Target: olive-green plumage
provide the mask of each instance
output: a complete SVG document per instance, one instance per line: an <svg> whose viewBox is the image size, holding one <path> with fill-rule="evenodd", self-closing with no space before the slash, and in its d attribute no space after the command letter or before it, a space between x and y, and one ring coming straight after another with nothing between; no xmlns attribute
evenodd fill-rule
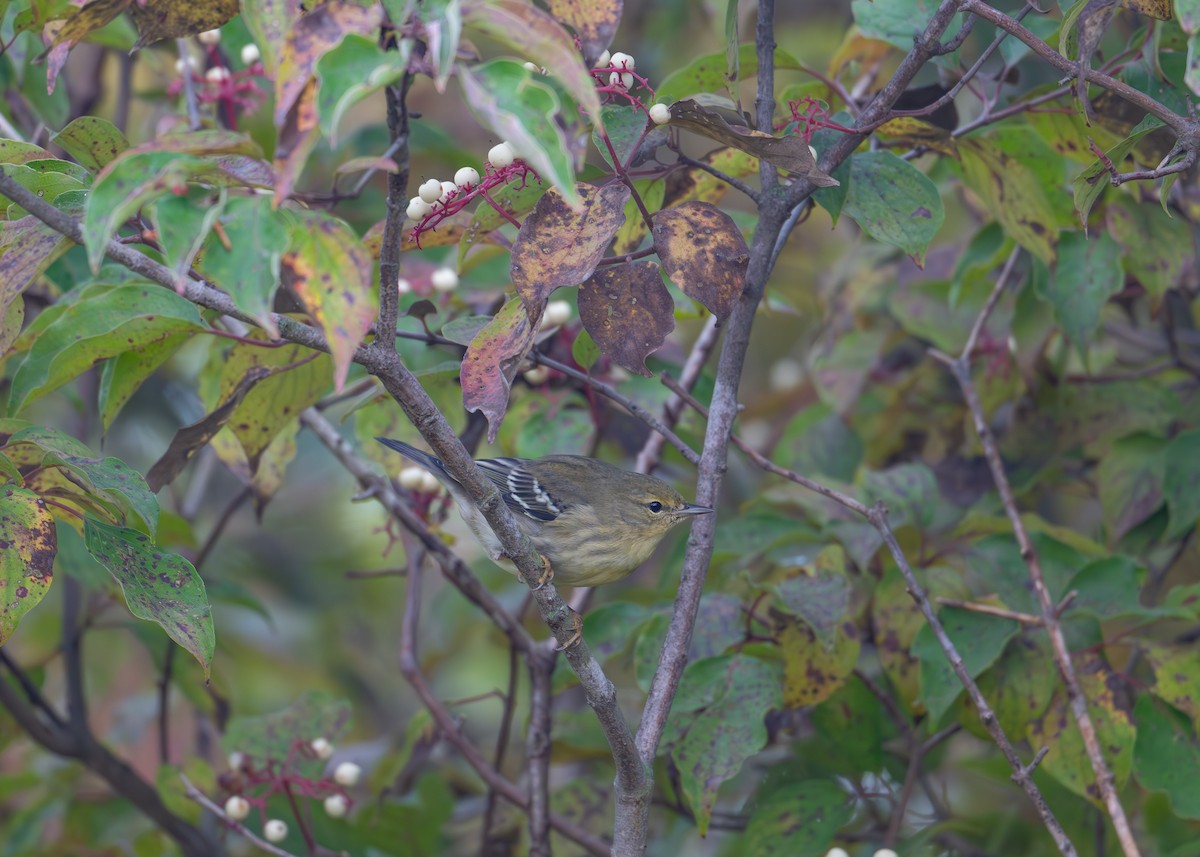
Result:
<svg viewBox="0 0 1200 857"><path fill-rule="evenodd" d="M575 586L591 586L622 580L644 562L671 528L695 515L711 513L712 509L687 503L675 489L655 477L626 471L597 459L571 455L554 455L534 460L503 458L479 460L477 464L498 488L517 521L552 568L555 581ZM452 478L440 460L405 443L387 438L376 439L428 469L448 488L470 529L494 561L514 571L492 530L460 484Z"/></svg>

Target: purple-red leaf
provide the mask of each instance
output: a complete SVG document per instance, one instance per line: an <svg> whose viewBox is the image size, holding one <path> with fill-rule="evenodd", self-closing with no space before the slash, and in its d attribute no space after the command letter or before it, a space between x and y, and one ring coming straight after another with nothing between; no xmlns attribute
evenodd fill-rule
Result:
<svg viewBox="0 0 1200 857"><path fill-rule="evenodd" d="M662 281L659 267L655 262L641 261L605 268L584 282L578 293L578 308L583 325L602 352L623 368L648 377L652 374L645 366L645 357L659 349L674 327L674 301Z"/></svg>

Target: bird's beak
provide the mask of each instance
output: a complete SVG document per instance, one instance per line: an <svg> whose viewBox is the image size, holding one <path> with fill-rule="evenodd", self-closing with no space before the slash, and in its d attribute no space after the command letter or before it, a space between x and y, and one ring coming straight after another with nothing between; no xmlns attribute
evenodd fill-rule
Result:
<svg viewBox="0 0 1200 857"><path fill-rule="evenodd" d="M686 504L678 510L676 514L688 516L697 516L711 513L715 510L711 508L694 504Z"/></svg>

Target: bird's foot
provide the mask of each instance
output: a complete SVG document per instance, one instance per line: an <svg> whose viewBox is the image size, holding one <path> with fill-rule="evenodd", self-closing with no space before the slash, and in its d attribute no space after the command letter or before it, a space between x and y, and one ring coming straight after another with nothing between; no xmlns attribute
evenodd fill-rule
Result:
<svg viewBox="0 0 1200 857"><path fill-rule="evenodd" d="M541 575L538 579L538 585L533 587L531 591L537 591L541 589L548 583L552 581L554 577L554 571L548 559L544 555L539 554L543 564L543 571Z"/></svg>
<svg viewBox="0 0 1200 857"><path fill-rule="evenodd" d="M573 619L574 631L571 637L564 643L556 648L556 651L564 651L575 646L579 645L582 641L583 620L579 613L568 607Z"/></svg>

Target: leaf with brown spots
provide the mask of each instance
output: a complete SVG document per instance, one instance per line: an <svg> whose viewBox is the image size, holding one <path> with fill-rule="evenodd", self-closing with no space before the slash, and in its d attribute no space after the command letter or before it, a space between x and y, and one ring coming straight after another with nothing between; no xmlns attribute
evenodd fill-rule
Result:
<svg viewBox="0 0 1200 857"><path fill-rule="evenodd" d="M307 212L300 215L299 225L291 231L291 250L283 257L282 268L285 282L325 333L334 363L334 390L341 390L356 352L376 318L377 310L370 252L344 222L319 212Z"/></svg>
<svg viewBox="0 0 1200 857"><path fill-rule="evenodd" d="M33 463L44 471L57 471L65 477L75 495L108 505L114 516L123 519L132 514L141 520L150 533L154 533L158 525L159 504L141 474L116 457L98 457L82 442L53 428L34 425L17 431L8 440L9 449L27 445L33 449L24 450L24 462Z"/></svg>
<svg viewBox="0 0 1200 857"><path fill-rule="evenodd" d="M1085 650L1073 654L1079 684L1096 732L1096 737L1117 789L1122 789L1129 777L1138 730L1123 702L1125 683L1101 656ZM1026 736L1032 746L1049 748L1041 767L1070 790L1102 809L1104 805L1095 782L1095 775L1075 718L1071 715L1065 689L1060 685L1043 717L1031 723Z"/></svg>
<svg viewBox="0 0 1200 857"><path fill-rule="evenodd" d="M218 28L234 17L239 11L239 0L144 0L133 4L129 10L140 35L134 48L141 48L163 39L185 37Z"/></svg>
<svg viewBox="0 0 1200 857"><path fill-rule="evenodd" d="M129 143L123 132L107 120L96 116L81 116L73 120L62 130L51 137L52 141L63 149L89 170L99 171L123 152L129 148Z"/></svg>
<svg viewBox="0 0 1200 857"><path fill-rule="evenodd" d="M41 601L52 583L53 564L57 549L55 523L42 498L33 491L11 484L0 488L0 647L11 637L22 617Z"/></svg>
<svg viewBox="0 0 1200 857"><path fill-rule="evenodd" d="M313 79L306 85L279 127L277 144L273 164L275 175L274 204L277 208L290 196L294 183L319 139L316 101L317 81Z"/></svg>
<svg viewBox="0 0 1200 857"><path fill-rule="evenodd" d="M256 45L260 48L263 63L269 77L274 80L282 49L291 23L299 18L306 3L302 0L255 0L255 2L242 4L242 17Z"/></svg>
<svg viewBox="0 0 1200 857"><path fill-rule="evenodd" d="M699 167L670 171L666 178L666 188L661 208L669 208L690 200L696 200L715 204L722 201L730 186ZM697 159L735 178L747 178L758 174L758 160L743 151L732 148L721 148Z"/></svg>
<svg viewBox="0 0 1200 857"><path fill-rule="evenodd" d="M210 235L198 266L203 275L230 294L239 308L254 317L273 338L279 337L272 315L273 300L280 281L282 256L289 248L289 225L292 221L287 212L273 210L270 199L259 194L252 197L234 197L229 199L219 213L219 221L224 229L224 241L217 235Z"/></svg>
<svg viewBox="0 0 1200 857"><path fill-rule="evenodd" d="M146 479L151 491L156 493L172 481L200 449L209 443L216 434L229 420L246 395L256 384L270 376L271 371L262 365L252 368L243 376L224 402L200 420L177 430L168 447L147 473Z"/></svg>
<svg viewBox="0 0 1200 857"><path fill-rule="evenodd" d="M1012 157L987 138L974 138L959 141L965 183L980 197L986 210L1003 225L1005 233L1047 264L1053 262L1058 231L1055 215L1042 184L1028 166Z"/></svg>
<svg viewBox="0 0 1200 857"><path fill-rule="evenodd" d="M624 221L624 206L629 196L629 189L617 182L598 188L577 182L576 189L583 202L582 208L574 209L556 188L549 189L540 199L533 212L522 224L512 250L511 280L529 312L540 317L550 294L559 287L579 285L593 273L605 250Z"/></svg>
<svg viewBox="0 0 1200 857"><path fill-rule="evenodd" d="M210 411L231 398L248 374L259 369L267 369L271 376L258 382L248 392L227 423L244 450L251 473L257 470L259 458L275 436L305 408L313 404L328 391L330 372L329 357L297 345L265 347L235 342L227 347L217 349L210 355L209 370L219 363L220 383L202 391L202 399ZM254 332L252 338L262 338L261 332Z"/></svg>
<svg viewBox="0 0 1200 857"><path fill-rule="evenodd" d="M764 719L768 712L781 706L779 663L742 654L703 659L689 664L680 685L679 699L673 709L668 732L679 735L672 743L671 756L679 771L682 792L693 812L701 835L705 836L720 784L738 774L744 761L763 749L768 737Z"/></svg>
<svg viewBox="0 0 1200 857"><path fill-rule="evenodd" d="M210 606L203 581L190 562L178 555L162 552L150 537L135 530L109 525L89 515L85 521L85 541L88 551L112 574L123 590L130 612L138 618L156 623L177 643L197 659L208 677L215 648L215 635Z"/></svg>
<svg viewBox="0 0 1200 857"><path fill-rule="evenodd" d="M598 272L583 283L578 292L578 308L583 325L602 352L623 368L647 377L653 375L645 366L645 357L658 350L674 328L674 301L662 280L659 266L655 262L639 261L606 268Z"/></svg>
<svg viewBox="0 0 1200 857"><path fill-rule="evenodd" d="M686 294L706 307L721 319L726 319L742 294L749 258L749 250L744 239L731 218L712 204L701 202L689 202L655 214L653 232L655 248L670 279Z"/></svg>
<svg viewBox="0 0 1200 857"><path fill-rule="evenodd" d="M995 663L1020 627L1013 620L959 608L946 607L939 613L946 632L962 658L963 665L971 678L976 678ZM963 685L951 666L942 648L930 627L926 625L918 633L912 647L912 653L920 662L920 676L921 698L933 724L941 724L943 716L963 692Z"/></svg>
<svg viewBox="0 0 1200 857"><path fill-rule="evenodd" d="M777 633L784 665L783 693L785 706L795 708L814 705L826 699L842 686L854 669L861 647L859 636L853 622L842 621L833 632L830 645L824 644L807 624L794 620L787 620Z"/></svg>
<svg viewBox="0 0 1200 857"><path fill-rule="evenodd" d="M843 632L842 627L848 616L850 601L850 585L846 574L846 556L841 546L834 545L824 548L811 563L811 567L798 568L786 579L770 585L784 611L802 620L815 635L826 651L833 650Z"/></svg>
<svg viewBox="0 0 1200 857"><path fill-rule="evenodd" d="M282 128L289 113L313 81L316 64L320 57L338 45L347 34L371 35L379 26L382 19L382 8L376 3L366 5L350 0L330 0L313 7L292 24L282 45L275 85L276 95L274 121L277 128Z"/></svg>
<svg viewBox="0 0 1200 857"><path fill-rule="evenodd" d="M732 125L718 112L705 108L692 99L674 102L670 107L671 117L670 124L707 137L720 143L746 152L779 168L806 179L817 187L837 186L839 182L819 169L808 145L802 138L794 135L777 137L739 125Z"/></svg>
<svg viewBox="0 0 1200 857"><path fill-rule="evenodd" d="M507 408L512 379L532 344L539 328L542 312L539 306L535 317L531 319L521 298L510 298L496 315L472 340L463 359L461 373L463 405L466 410L481 412L489 422L488 443L495 442L497 432Z"/></svg>
<svg viewBox="0 0 1200 857"><path fill-rule="evenodd" d="M71 246L69 239L30 214L18 220L0 223L0 314L5 313L11 302L51 264Z"/></svg>
<svg viewBox="0 0 1200 857"><path fill-rule="evenodd" d="M609 45L619 26L623 10L623 0L548 0L549 11L558 20L574 29L583 47L584 57L593 63Z"/></svg>
<svg viewBox="0 0 1200 857"><path fill-rule="evenodd" d="M833 778L797 780L789 779L754 799L753 809L741 839L742 853L756 857L790 857L826 854L839 831L853 820L856 814L856 802ZM840 723L837 731L844 731L845 725ZM831 738L836 732L822 733ZM862 740L862 736L855 734L853 739ZM844 753L844 748L838 747L839 754Z"/></svg>

